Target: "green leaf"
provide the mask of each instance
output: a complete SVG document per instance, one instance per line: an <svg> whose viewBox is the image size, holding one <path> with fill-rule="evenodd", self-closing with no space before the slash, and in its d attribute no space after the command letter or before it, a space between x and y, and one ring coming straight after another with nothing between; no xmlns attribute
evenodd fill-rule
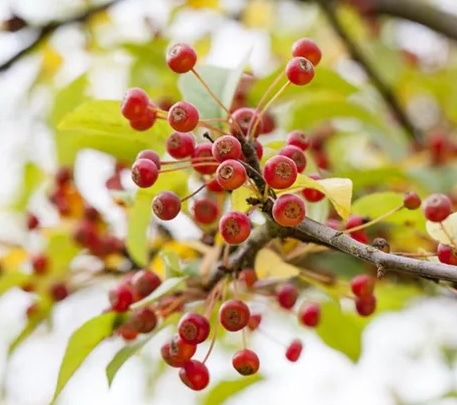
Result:
<svg viewBox="0 0 457 405"><path fill-rule="evenodd" d="M105 369L109 387L111 385L116 375L119 370L124 364L129 359L136 354L148 343L150 339L148 338L128 345L124 347L116 353Z"/></svg>
<svg viewBox="0 0 457 405"><path fill-rule="evenodd" d="M181 268L180 261L179 257L175 251L167 250L159 253L160 257L164 264L167 278L183 276L183 271Z"/></svg>
<svg viewBox="0 0 457 405"><path fill-rule="evenodd" d="M117 314L112 312L103 314L89 320L73 333L69 340L60 368L55 391L51 402L55 401L67 383L73 375L79 368L83 362L98 344L111 335L116 320Z"/></svg>
<svg viewBox="0 0 457 405"><path fill-rule="evenodd" d="M402 205L403 201L404 193L392 192L377 192L362 197L353 202L352 209L353 213L372 218L376 218ZM425 230L425 218L420 210L413 210L401 209L384 219L382 222L405 226L414 227L419 230Z"/></svg>
<svg viewBox="0 0 457 405"><path fill-rule="evenodd" d="M328 301L330 302L323 303L321 307L322 317L321 321L316 330L318 334L325 343L332 348L343 353L352 361L357 362L362 352L362 333L364 328L368 321L362 318L353 312L343 312L337 303Z"/></svg>
<svg viewBox="0 0 457 405"><path fill-rule="evenodd" d="M398 311L404 308L416 298L423 296L423 291L416 285L404 284L389 282L384 282L382 281L377 284L375 292L376 300L377 301L376 308L377 313L384 311Z"/></svg>
<svg viewBox="0 0 457 405"><path fill-rule="evenodd" d="M175 277L169 278L163 281L161 285L153 292L148 296L141 300L133 304L130 308L133 309L141 308L149 305L163 296L167 294L178 287L182 283L186 280L187 276L182 276L180 277Z"/></svg>
<svg viewBox="0 0 457 405"><path fill-rule="evenodd" d="M221 405L230 398L246 388L265 379L264 377L258 373L251 376L247 376L239 378L235 380L228 380L222 381L217 384L202 398L201 405Z"/></svg>
<svg viewBox="0 0 457 405"><path fill-rule="evenodd" d="M29 199L33 192L40 183L45 177L43 172L41 168L37 165L31 162L27 162L24 166L23 171L23 175L20 189L16 198L11 207L14 210L23 211L26 209Z"/></svg>
<svg viewBox="0 0 457 405"><path fill-rule="evenodd" d="M14 271L0 275L0 295L1 295L13 287L22 285L25 282L29 279L29 276L19 271L14 270Z"/></svg>
<svg viewBox="0 0 457 405"><path fill-rule="evenodd" d="M383 166L385 167L363 170L353 170L340 173L341 177L350 178L353 184L354 190L358 191L364 188L372 186L378 186L381 184L387 184L401 180L408 180L408 177L404 170L397 166Z"/></svg>
<svg viewBox="0 0 457 405"><path fill-rule="evenodd" d="M157 120L151 129L141 132L133 130L126 119L120 114L120 102L111 100L92 100L81 105L63 118L58 127L58 131L56 136L57 152L60 162L66 164L72 164L79 150L86 148L90 148L111 154L122 161L132 161L140 150L151 148L161 155L165 149L165 139L172 131L166 120Z"/></svg>
<svg viewBox="0 0 457 405"><path fill-rule="evenodd" d="M48 234L48 243L46 247L46 253L50 260L50 268L49 273L55 276L63 276L68 270L71 262L80 250L80 249L70 237L69 239L68 230L58 230L57 232Z"/></svg>

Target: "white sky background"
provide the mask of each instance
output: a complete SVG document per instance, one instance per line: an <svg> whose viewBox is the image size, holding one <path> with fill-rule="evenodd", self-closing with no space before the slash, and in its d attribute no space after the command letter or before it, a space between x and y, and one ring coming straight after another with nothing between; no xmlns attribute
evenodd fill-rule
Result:
<svg viewBox="0 0 457 405"><path fill-rule="evenodd" d="M285 344L295 337L302 337L305 344L304 354L298 363L292 364L284 360L284 348L259 334L252 341L252 345L261 355L262 371L267 379L227 401L227 405L249 404L276 405L283 403L290 405L396 405L395 395L408 405L457 405L457 399L433 400L452 389L457 390L457 364L448 370L439 348L444 345L457 346L457 303L453 298L423 300L403 312L381 315L368 327L364 336L365 351L359 364L355 366L340 354L324 346L315 335L273 316L263 327ZM54 388L55 380L68 337L81 323L103 309L107 303L105 291L93 290L76 294L56 307L55 330L49 334L43 329L24 343L11 360L6 377L8 396L0 405L46 405ZM173 368L161 378L153 400L145 397L145 370L153 367L159 355L160 342L167 337L161 334L144 349L148 359L134 358L122 368L109 391L105 382L104 367L122 343L113 341L98 348L71 381L59 400L58 405L147 405L198 404L198 395L181 384ZM19 171L18 155L32 154L49 169L53 168L52 149L46 128L36 126L33 116L40 113L40 99L36 94L32 100L32 110L18 110L29 77L33 77L33 65L25 63L0 76L0 202L15 185ZM268 40L260 33L246 30L236 24L224 22L213 16L209 27L206 15L201 22L214 32L216 42L208 60L224 66L235 66L244 52L252 49L251 64L261 72L268 60ZM0 299L0 377L6 374L6 346L23 327L23 313L29 302L28 296L18 291L12 291ZM125 27L117 34L139 39L145 34L138 18L145 10L161 22L167 13L167 1L125 1L115 11L114 16L120 27ZM9 0L36 21L48 20L51 11L58 18L67 15L68 7L79 2L73 0ZM102 61L95 77L96 95L100 97L120 98L124 90L121 71L114 70L108 77ZM88 195L99 186L94 170L102 176L109 166L98 154L86 153L81 161L81 173ZM217 351L210 357L209 364L215 381L220 378L238 378L231 366L230 353ZM84 68L86 61L73 54L72 64L67 66L61 77L63 83ZM182 21L172 32L178 41L195 34L195 22ZM0 36L0 56L13 52L17 44ZM67 41L78 41L78 33L70 31L62 34L56 45L64 48ZM14 231L9 218L0 217L0 238ZM9 2L0 0L0 17ZM104 205L106 200L96 200L97 205ZM227 4L241 3L226 0ZM446 5L456 5L451 0Z"/></svg>

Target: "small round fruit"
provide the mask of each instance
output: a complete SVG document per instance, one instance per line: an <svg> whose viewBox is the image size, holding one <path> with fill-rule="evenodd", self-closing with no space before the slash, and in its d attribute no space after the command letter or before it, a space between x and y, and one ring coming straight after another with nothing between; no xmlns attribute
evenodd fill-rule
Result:
<svg viewBox="0 0 457 405"><path fill-rule="evenodd" d="M215 222L219 216L220 211L216 201L212 198L207 197L203 197L197 200L196 200L193 206L193 212L195 221L200 224L207 225L211 224Z"/></svg>
<svg viewBox="0 0 457 405"><path fill-rule="evenodd" d="M259 326L262 320L262 315L258 313L254 314L251 314L249 319L247 327L252 331L256 330Z"/></svg>
<svg viewBox="0 0 457 405"><path fill-rule="evenodd" d="M156 152L152 150L146 149L147 150L143 150L138 153L135 160L142 159L142 158L151 160L156 166L160 171L161 166L161 162L160 157Z"/></svg>
<svg viewBox="0 0 457 405"><path fill-rule="evenodd" d="M124 312L128 310L129 306L133 303L134 299L134 294L131 286L127 283L123 283L110 290L108 295L112 310L119 312Z"/></svg>
<svg viewBox="0 0 457 405"><path fill-rule="evenodd" d="M254 374L259 370L260 363L259 358L255 352L251 350L247 349L242 349L234 354L232 360L232 364L236 371L241 375L246 376Z"/></svg>
<svg viewBox="0 0 457 405"><path fill-rule="evenodd" d="M178 215L181 209L181 201L178 195L173 192L169 191L163 191L155 196L152 202L152 210L155 215L160 219L165 221L173 219Z"/></svg>
<svg viewBox="0 0 457 405"><path fill-rule="evenodd" d="M263 176L267 184L271 187L278 189L284 189L290 187L295 182L298 173L296 164L293 160L286 156L280 155L276 155L267 160L263 169Z"/></svg>
<svg viewBox="0 0 457 405"><path fill-rule="evenodd" d="M179 335L174 335L170 341L169 348L169 353L171 358L177 360L186 361L190 360L195 353L197 349L196 345L185 342Z"/></svg>
<svg viewBox="0 0 457 405"><path fill-rule="evenodd" d="M450 246L445 244L439 243L437 247L437 256L440 262L451 265L457 265L457 252Z"/></svg>
<svg viewBox="0 0 457 405"><path fill-rule="evenodd" d="M219 320L222 326L227 330L233 332L238 331L244 328L248 324L250 316L250 312L249 308L246 303L240 300L232 299L224 302L221 306L219 310Z"/></svg>
<svg viewBox="0 0 457 405"><path fill-rule="evenodd" d="M130 121L135 120L141 119L147 112L149 104L149 98L147 94L143 89L139 88L131 88L125 93L124 98L122 102L121 109L121 113L124 117Z"/></svg>
<svg viewBox="0 0 457 405"><path fill-rule="evenodd" d="M407 192L409 193L405 193L403 200L403 206L408 209L410 210L414 210L420 207L422 202L420 197L414 192Z"/></svg>
<svg viewBox="0 0 457 405"><path fill-rule="evenodd" d="M248 216L242 212L234 211L230 211L221 217L219 223L219 231L226 243L235 245L240 244L246 240L249 236L251 232L251 224Z"/></svg>
<svg viewBox="0 0 457 405"><path fill-rule="evenodd" d="M356 297L364 297L373 295L374 290L375 286L376 280L375 278L369 275L365 274L361 274L354 277L350 282L351 290Z"/></svg>
<svg viewBox="0 0 457 405"><path fill-rule="evenodd" d="M168 122L172 128L176 131L181 132L189 132L193 130L197 127L199 120L199 113L197 108L193 104L183 101L179 101L172 105L168 111Z"/></svg>
<svg viewBox="0 0 457 405"><path fill-rule="evenodd" d="M207 318L197 313L185 313L181 318L179 322L177 327L179 336L187 343L196 345L204 341L208 338L210 330L210 324Z"/></svg>
<svg viewBox="0 0 457 405"><path fill-rule="evenodd" d="M132 276L131 280L131 284L134 291L136 301L144 298L150 294L161 284L161 280L158 275L154 272L149 270L139 270Z"/></svg>
<svg viewBox="0 0 457 405"><path fill-rule="evenodd" d="M306 167L307 163L307 161L305 155L301 149L300 148L293 145L286 145L285 147L281 148L278 152L279 156L280 155L286 156L292 159L295 163L297 168L297 172L302 173Z"/></svg>
<svg viewBox="0 0 457 405"><path fill-rule="evenodd" d="M195 140L194 136L190 133L186 132L173 132L166 140L166 150L170 156L176 159L183 159L191 156L195 149Z"/></svg>
<svg viewBox="0 0 457 405"><path fill-rule="evenodd" d="M134 310L132 313L129 323L133 326L135 330L141 333L147 334L153 331L157 325L158 321L157 316L155 312L152 308L146 307L145 307Z"/></svg>
<svg viewBox="0 0 457 405"><path fill-rule="evenodd" d="M245 136L249 135L254 137L258 137L263 131L262 120L259 120L259 113L256 109L248 107L241 107L232 112L230 126L230 133L233 135L238 135L241 129L241 134ZM258 120L258 123L254 129L254 126ZM252 130L254 132L251 134Z"/></svg>
<svg viewBox="0 0 457 405"><path fill-rule="evenodd" d="M130 120L129 123L131 128L138 131L145 131L151 128L154 124L157 118L157 112L152 110L148 109L140 118L134 120ZM150 109L151 107L151 103L149 107Z"/></svg>
<svg viewBox="0 0 457 405"><path fill-rule="evenodd" d="M303 304L300 308L298 312L298 319L301 324L308 327L315 327L319 324L320 320L321 314L320 306L316 303L306 303L308 304Z"/></svg>
<svg viewBox="0 0 457 405"><path fill-rule="evenodd" d="M209 384L210 378L208 369L205 364L199 361L195 360L188 360L184 365L179 371L179 376L182 382L186 385L193 390L198 391L203 390Z"/></svg>
<svg viewBox="0 0 457 405"><path fill-rule="evenodd" d="M186 43L176 43L167 50L166 59L167 64L172 71L180 74L185 73L193 69L197 61L197 55L195 49L190 45Z"/></svg>
<svg viewBox="0 0 457 405"><path fill-rule="evenodd" d="M176 356L177 357L175 357L170 354L171 342L166 342L166 343L162 345L160 350L162 359L169 365L172 367L180 368L184 366L184 364L190 359L182 359Z"/></svg>
<svg viewBox="0 0 457 405"><path fill-rule="evenodd" d="M295 57L303 57L307 59L315 66L321 61L322 54L320 49L315 42L308 38L301 38L294 42L292 46L292 55Z"/></svg>
<svg viewBox="0 0 457 405"><path fill-rule="evenodd" d="M132 174L131 172L132 179L137 186L141 188L147 188L152 186L156 182L159 175L159 171L156 165L152 160L145 158L140 158L135 161L132 166Z"/></svg>
<svg viewBox="0 0 457 405"><path fill-rule="evenodd" d="M212 146L212 154L216 161L221 162L230 159L240 159L242 153L242 149L240 141L235 137L231 135L223 135L215 140Z"/></svg>
<svg viewBox="0 0 457 405"><path fill-rule="evenodd" d="M432 222L440 222L444 220L451 214L452 210L452 203L450 199L447 195L439 193L435 193L427 197L423 202L422 208L426 219Z"/></svg>
<svg viewBox="0 0 457 405"><path fill-rule="evenodd" d="M294 57L287 63L286 68L286 74L289 81L294 84L300 86L308 84L312 80L314 76L314 67L312 63L307 59L303 57Z"/></svg>
<svg viewBox="0 0 457 405"><path fill-rule="evenodd" d="M217 169L216 173L216 177L217 181L223 189L228 190L234 190L242 186L246 181L248 176L244 165L236 160L230 159L222 162Z"/></svg>
<svg viewBox="0 0 457 405"><path fill-rule="evenodd" d="M322 200L325 196L325 194L318 190L313 188L305 188L300 191L300 192L303 197L309 202L318 202ZM320 180L321 178L319 174L315 173L310 173L312 174L308 174L308 177L314 180Z"/></svg>
<svg viewBox="0 0 457 405"><path fill-rule="evenodd" d="M376 309L376 297L373 295L369 295L367 296L357 297L355 301L356 310L359 315L364 316L368 316L372 314L373 314Z"/></svg>
<svg viewBox="0 0 457 405"><path fill-rule="evenodd" d="M299 148L304 151L308 149L310 146L310 141L309 137L305 134L305 132L297 130L294 130L289 133L288 134L286 140L286 144L295 146Z"/></svg>
<svg viewBox="0 0 457 405"><path fill-rule="evenodd" d="M299 225L304 219L306 214L306 210L304 202L301 198L294 194L285 193L281 195L274 201L272 209L272 215L275 222L282 226L289 227L293 227Z"/></svg>
<svg viewBox="0 0 457 405"><path fill-rule="evenodd" d="M191 162L193 169L199 173L204 174L212 174L216 172L218 166L218 162L214 158L212 152L212 145L209 143L202 143L196 146L191 156Z"/></svg>
<svg viewBox="0 0 457 405"><path fill-rule="evenodd" d="M282 308L287 309L291 309L295 304L299 295L299 291L297 287L291 283L287 282L282 284L277 288L276 292L276 296L278 303Z"/></svg>
<svg viewBox="0 0 457 405"><path fill-rule="evenodd" d="M291 362L296 362L299 358L302 352L303 348L303 344L300 340L296 339L294 339L288 346L286 349L285 355L287 359Z"/></svg>

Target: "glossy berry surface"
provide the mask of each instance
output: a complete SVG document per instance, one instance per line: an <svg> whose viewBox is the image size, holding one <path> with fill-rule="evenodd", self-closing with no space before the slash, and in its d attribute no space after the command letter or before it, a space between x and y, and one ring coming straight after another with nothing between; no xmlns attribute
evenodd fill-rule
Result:
<svg viewBox="0 0 457 405"><path fill-rule="evenodd" d="M246 376L254 374L258 371L260 366L260 362L259 358L255 352L251 350L247 349L242 349L234 354L232 360L232 364L236 371L237 370L240 375Z"/></svg>
<svg viewBox="0 0 457 405"><path fill-rule="evenodd" d="M313 188L303 188L300 192L303 197L304 197L306 201L311 202L318 202L325 198L325 194L318 190ZM310 173L312 174L308 174L308 177L314 180L318 180L321 179L320 175L316 173Z"/></svg>
<svg viewBox="0 0 457 405"><path fill-rule="evenodd" d="M437 247L437 256L439 261L443 263L453 265L457 265L457 252L450 246L446 244L440 243L439 243Z"/></svg>
<svg viewBox="0 0 457 405"><path fill-rule="evenodd" d="M368 296L372 295L375 287L376 279L369 275L365 274L361 274L354 277L350 282L351 290L355 296L360 297Z"/></svg>
<svg viewBox="0 0 457 405"><path fill-rule="evenodd" d="M286 138L286 142L288 145L292 145L297 147L304 151L308 149L310 146L310 140L308 136L307 136L305 132L297 130L295 130L288 133Z"/></svg>
<svg viewBox="0 0 457 405"><path fill-rule="evenodd" d="M203 197L195 201L193 208L193 212L195 221L200 224L207 225L211 224L215 222L219 216L220 211L215 199L208 197Z"/></svg>
<svg viewBox="0 0 457 405"><path fill-rule="evenodd" d="M183 366L186 361L190 360L197 350L197 346L193 344L188 343L182 339L179 335L174 335L171 339L169 343L169 352L170 358L179 361L183 362Z"/></svg>
<svg viewBox="0 0 457 405"><path fill-rule="evenodd" d="M199 361L195 360L188 360L184 365L179 371L179 376L182 382L186 385L193 390L198 391L203 390L209 384L210 378L208 369L205 364Z"/></svg>
<svg viewBox="0 0 457 405"><path fill-rule="evenodd" d="M291 309L295 304L297 300L299 295L299 291L297 287L292 283L286 282L278 287L276 291L276 296L278 303L282 308L287 309Z"/></svg>
<svg viewBox="0 0 457 405"><path fill-rule="evenodd" d="M303 348L303 344L300 340L296 339L295 339L287 346L285 354L286 358L291 362L295 362L300 358Z"/></svg>
<svg viewBox="0 0 457 405"><path fill-rule="evenodd" d="M234 190L242 186L246 181L248 176L244 165L237 160L229 159L221 163L217 169L216 173L216 177L217 181L222 188L226 190Z"/></svg>
<svg viewBox="0 0 457 405"><path fill-rule="evenodd" d="M358 314L365 317L365 316L369 316L375 312L376 308L376 297L373 295L366 295L368 296L357 297L355 301L356 310Z"/></svg>
<svg viewBox="0 0 457 405"><path fill-rule="evenodd" d="M138 270L132 277L130 282L132 286L136 300L142 299L150 294L161 284L161 280L158 275L154 272L149 270Z"/></svg>
<svg viewBox="0 0 457 405"><path fill-rule="evenodd" d="M193 104L183 101L179 101L172 105L168 111L168 122L172 128L176 131L181 132L189 132L193 130L197 127L199 120L199 113L197 109Z"/></svg>
<svg viewBox="0 0 457 405"><path fill-rule="evenodd" d="M123 101L121 107L121 112L124 117L130 121L134 120L138 120L142 118L147 112L149 104L149 97L143 89L139 88L131 88L125 93Z"/></svg>
<svg viewBox="0 0 457 405"><path fill-rule="evenodd" d="M249 308L245 302L236 299L232 299L224 302L221 306L219 310L219 321L224 328L229 331L233 332L238 331L244 328L248 324L250 316L250 312Z"/></svg>
<svg viewBox="0 0 457 405"><path fill-rule="evenodd" d="M295 57L290 60L286 66L286 74L289 81L294 84L300 86L308 84L312 80L314 76L314 68L312 63L308 59L301 57Z"/></svg>
<svg viewBox="0 0 457 405"><path fill-rule="evenodd" d="M450 199L447 195L439 193L435 193L427 197L423 202L422 207L425 218L430 221L435 222L440 222L444 220L451 214L452 210L452 203Z"/></svg>
<svg viewBox="0 0 457 405"><path fill-rule="evenodd" d="M315 327L319 324L321 316L321 312L320 307L317 303L306 303L301 306L298 312L298 319L300 323L304 326L311 327Z"/></svg>
<svg viewBox="0 0 457 405"><path fill-rule="evenodd" d="M215 140L212 146L212 154L216 161L221 162L225 160L232 159L239 159L242 154L242 149L240 141L232 135L223 135Z"/></svg>
<svg viewBox="0 0 457 405"><path fill-rule="evenodd" d="M174 132L170 134L166 140L166 150L170 156L176 159L183 159L191 156L195 149L195 140L194 136L190 133L186 132Z"/></svg>
<svg viewBox="0 0 457 405"><path fill-rule="evenodd" d="M187 343L196 345L204 341L208 338L210 330L210 324L207 318L197 313L185 313L181 318L178 324L178 333L182 340L183 340Z"/></svg>
<svg viewBox="0 0 457 405"><path fill-rule="evenodd" d="M157 118L157 113L154 111L148 109L140 118L134 120L130 120L129 123L131 128L138 131L145 131L151 128L154 124Z"/></svg>
<svg viewBox="0 0 457 405"><path fill-rule="evenodd" d="M133 181L138 187L143 188L147 188L152 186L156 181L159 175L159 171L155 163L149 159L145 158L140 158L133 163L132 168L131 176Z"/></svg>
<svg viewBox="0 0 457 405"><path fill-rule="evenodd" d="M410 210L414 210L420 207L422 202L421 199L416 193L412 192L409 192L404 194L403 203L404 207Z"/></svg>
<svg viewBox="0 0 457 405"><path fill-rule="evenodd" d="M275 222L282 226L289 227L296 226L302 222L306 214L306 210L304 202L301 198L294 194L290 194L286 193L281 195L274 201L272 209L272 215Z"/></svg>
<svg viewBox="0 0 457 405"><path fill-rule="evenodd" d="M262 124L262 120L258 120L259 115L257 111L253 108L247 107L241 107L232 112L230 127L230 133L234 135L241 133L242 135L256 137L262 133L263 129ZM258 121L256 125L255 124Z"/></svg>
<svg viewBox="0 0 457 405"><path fill-rule="evenodd" d="M286 156L276 155L267 160L264 166L263 171L263 176L267 184L272 187L278 189L284 189L289 187L295 182L298 173L296 165L293 160Z"/></svg>
<svg viewBox="0 0 457 405"><path fill-rule="evenodd" d="M137 331L144 334L152 332L155 328L157 326L158 320L157 316L154 310L148 307L143 307L145 308L140 308L133 311L129 322L134 328Z"/></svg>
<svg viewBox="0 0 457 405"><path fill-rule="evenodd" d="M123 312L127 311L129 307L134 301L134 294L132 289L130 285L126 284L120 284L114 288L110 290L108 295L112 310L119 312Z"/></svg>
<svg viewBox="0 0 457 405"><path fill-rule="evenodd" d="M201 143L195 147L191 157L191 162L193 169L199 173L204 174L212 174L216 172L218 165L217 161L214 158L212 152L212 145L209 143Z"/></svg>
<svg viewBox="0 0 457 405"><path fill-rule="evenodd" d="M262 315L258 313L254 313L254 314L251 313L247 326L251 331L252 331L256 330L259 326L262 320Z"/></svg>
<svg viewBox="0 0 457 405"><path fill-rule="evenodd" d="M179 213L181 209L181 201L178 195L173 192L169 191L164 191L154 196L152 203L152 211L159 219L164 220L171 220L175 218Z"/></svg>
<svg viewBox="0 0 457 405"><path fill-rule="evenodd" d="M148 149L145 150L143 150L138 153L135 160L142 159L148 159L152 161L160 171L161 165L161 161L160 157L155 151Z"/></svg>
<svg viewBox="0 0 457 405"><path fill-rule="evenodd" d="M285 147L281 148L278 152L279 156L280 155L286 156L293 160L296 165L297 171L299 173L303 172L306 167L307 163L307 161L305 155L302 150L298 147L293 145L286 145Z"/></svg>
<svg viewBox="0 0 457 405"><path fill-rule="evenodd" d="M249 236L251 232L251 226L249 218L247 215L241 212L234 211L230 211L221 217L219 223L219 230L224 240L229 244L235 245L244 242Z"/></svg>
<svg viewBox="0 0 457 405"><path fill-rule="evenodd" d="M303 57L307 59L315 66L319 63L322 57L322 53L320 49L316 43L312 40L308 38L300 38L293 43L292 48L292 55L295 57Z"/></svg>
<svg viewBox="0 0 457 405"><path fill-rule="evenodd" d="M167 51L166 56L166 61L168 66L173 72L181 74L189 71L194 68L197 61L197 55L193 47L186 43L176 43L171 46Z"/></svg>

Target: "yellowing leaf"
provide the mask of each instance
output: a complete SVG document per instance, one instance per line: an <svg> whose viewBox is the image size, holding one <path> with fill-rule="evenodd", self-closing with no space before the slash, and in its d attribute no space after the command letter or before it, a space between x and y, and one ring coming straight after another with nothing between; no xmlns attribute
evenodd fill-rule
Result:
<svg viewBox="0 0 457 405"><path fill-rule="evenodd" d="M295 182L290 188L281 191L277 194L299 190L303 188L311 188L316 189L324 193L333 205L335 209L342 219L347 219L351 212L352 188L352 181L347 178L331 178L319 180L314 180L303 174L299 174Z"/></svg>
<svg viewBox="0 0 457 405"><path fill-rule="evenodd" d="M172 240L165 243L161 246L161 251L168 251L176 253L179 258L184 260L188 259L192 259L198 257L199 253L193 248L185 242L181 242L176 240ZM159 275L163 280L166 275L166 270L164 262L160 255L156 255L150 263L149 268Z"/></svg>
<svg viewBox="0 0 457 405"><path fill-rule="evenodd" d="M457 240L457 212L448 216L441 224L439 223L428 221L426 223L426 227L427 231L432 238L441 243L448 244L448 245L452 243L452 239L456 244Z"/></svg>
<svg viewBox="0 0 457 405"><path fill-rule="evenodd" d="M257 275L259 279L272 278L288 278L296 276L301 272L298 268L283 261L281 257L270 249L264 248L259 251L256 257L254 267L256 271Z"/></svg>
<svg viewBox="0 0 457 405"><path fill-rule="evenodd" d="M0 257L0 266L4 272L15 272L26 259L27 259L28 255L26 251L22 247L14 247L8 250L6 254Z"/></svg>
<svg viewBox="0 0 457 405"><path fill-rule="evenodd" d="M245 186L242 186L232 191L231 198L232 210L242 212L247 212L252 206L247 203L246 199L250 197L256 197L255 193L249 188Z"/></svg>
<svg viewBox="0 0 457 405"><path fill-rule="evenodd" d="M275 16L274 13L274 6L273 2L269 1L261 0L251 0L246 6L243 13L242 19L245 25L251 28L264 28L269 26L272 22Z"/></svg>
<svg viewBox="0 0 457 405"><path fill-rule="evenodd" d="M219 0L187 0L186 5L188 7L197 9L204 8L210 8L215 9L219 8Z"/></svg>

